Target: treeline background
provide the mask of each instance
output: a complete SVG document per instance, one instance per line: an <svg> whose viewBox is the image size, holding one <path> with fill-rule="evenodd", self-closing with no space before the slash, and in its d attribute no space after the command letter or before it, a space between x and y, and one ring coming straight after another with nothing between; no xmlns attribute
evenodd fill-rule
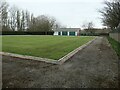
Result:
<svg viewBox="0 0 120 90"><path fill-rule="evenodd" d="M60 24L54 17L45 15L40 15L36 17L35 17L33 13L31 13L27 10L23 10L18 8L18 7L14 5L15 6L9 6L9 3L3 0L1 0L0 3L0 18L1 16L0 24L2 28L2 30L1 28L2 32L11 31L9 32L13 31L24 32L24 31L26 32L30 31L28 32L47 32L52 31L53 28L57 28L64 27L60 25Z"/></svg>

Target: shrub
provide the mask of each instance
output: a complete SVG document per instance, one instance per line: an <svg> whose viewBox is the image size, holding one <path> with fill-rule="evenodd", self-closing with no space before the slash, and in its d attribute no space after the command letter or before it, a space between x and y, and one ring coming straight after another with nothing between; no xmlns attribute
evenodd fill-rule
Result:
<svg viewBox="0 0 120 90"><path fill-rule="evenodd" d="M3 35L53 35L54 32L52 31L47 32L41 31L43 32L35 31L2 31L0 34Z"/></svg>

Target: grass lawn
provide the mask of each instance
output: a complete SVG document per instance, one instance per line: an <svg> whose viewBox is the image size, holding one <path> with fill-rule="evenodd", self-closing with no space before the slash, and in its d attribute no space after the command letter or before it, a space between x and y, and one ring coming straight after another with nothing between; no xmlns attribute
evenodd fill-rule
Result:
<svg viewBox="0 0 120 90"><path fill-rule="evenodd" d="M120 59L120 43L109 37L108 36L108 41L109 41L113 48L116 52Z"/></svg>
<svg viewBox="0 0 120 90"><path fill-rule="evenodd" d="M25 55L35 56L44 58L55 59L55 60L59 59L73 50L86 43L96 37L86 37L70 36L37 36L39 35L31 36L33 35L29 36L20 36L16 35L18 36L2 36L2 51L7 52L15 53Z"/></svg>

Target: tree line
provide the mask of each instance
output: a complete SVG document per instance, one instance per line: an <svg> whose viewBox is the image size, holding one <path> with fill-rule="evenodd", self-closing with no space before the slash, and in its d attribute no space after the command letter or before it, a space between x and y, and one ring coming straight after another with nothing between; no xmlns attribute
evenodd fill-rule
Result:
<svg viewBox="0 0 120 90"><path fill-rule="evenodd" d="M0 0L0 27L2 27L2 30L5 31L7 30L12 31L51 31L53 28L57 28L62 27L57 21L54 17L47 16L43 15L40 15L36 17L35 18L34 14L31 13L27 10L22 10L15 6L11 6L10 8L9 4L6 1L2 0ZM109 27L107 28L111 28L113 30L117 28L119 25L120 27L120 0L112 0L108 1L108 0L104 2L104 6L105 5L103 9L99 11L101 13L103 25ZM93 28L93 24L94 23L90 22L85 25L83 25L83 27L89 29Z"/></svg>
<svg viewBox="0 0 120 90"><path fill-rule="evenodd" d="M2 0L0 2L0 17L1 21L0 24L2 27L2 31L50 31L54 28L58 28L61 27L60 23L58 23L56 19L53 17L42 15L38 15L40 16L35 17L33 13L32 14L27 10L22 10L15 6L11 6L10 8L9 4L6 1Z"/></svg>

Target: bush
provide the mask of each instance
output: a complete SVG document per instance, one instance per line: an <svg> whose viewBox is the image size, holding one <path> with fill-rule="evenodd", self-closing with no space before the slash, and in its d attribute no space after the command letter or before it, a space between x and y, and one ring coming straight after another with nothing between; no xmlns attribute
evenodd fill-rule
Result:
<svg viewBox="0 0 120 90"><path fill-rule="evenodd" d="M54 32L53 31L45 32L41 31L43 32L36 31L38 32L34 31L2 31L1 33L0 31L0 35L53 35Z"/></svg>
<svg viewBox="0 0 120 90"><path fill-rule="evenodd" d="M82 33L79 35L84 36L99 36L101 34L97 33Z"/></svg>

